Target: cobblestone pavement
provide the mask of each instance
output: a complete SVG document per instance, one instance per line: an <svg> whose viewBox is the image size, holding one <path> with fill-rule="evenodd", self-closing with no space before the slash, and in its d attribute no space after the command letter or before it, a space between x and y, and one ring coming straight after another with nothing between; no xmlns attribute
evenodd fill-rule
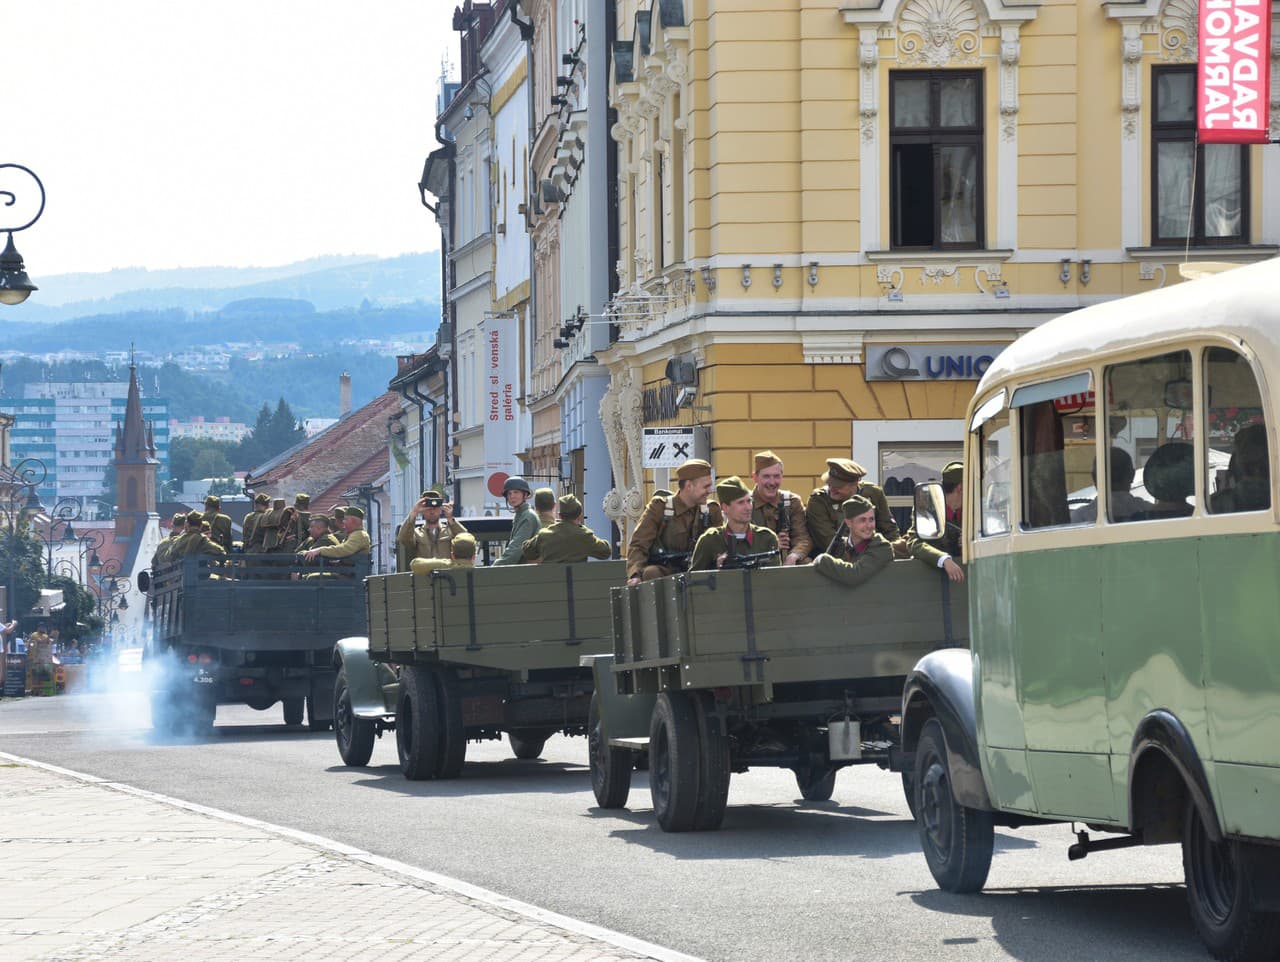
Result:
<svg viewBox="0 0 1280 962"><path fill-rule="evenodd" d="M0 959L51 961L198 962L295 959L394 962L398 960L611 960L678 957L640 943L640 955L620 936L618 945L552 924L546 919L487 902L376 864L254 824L221 818L133 792L20 763L0 762Z"/></svg>

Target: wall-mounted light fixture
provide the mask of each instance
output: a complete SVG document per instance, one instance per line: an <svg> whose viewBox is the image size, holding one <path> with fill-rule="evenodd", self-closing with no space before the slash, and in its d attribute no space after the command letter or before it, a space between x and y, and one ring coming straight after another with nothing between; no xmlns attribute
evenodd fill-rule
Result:
<svg viewBox="0 0 1280 962"><path fill-rule="evenodd" d="M1082 259L1080 262L1080 270L1079 277L1080 283L1084 286L1088 286L1091 280L1091 259Z"/></svg>
<svg viewBox="0 0 1280 962"><path fill-rule="evenodd" d="M773 274L772 283L775 290L781 289L783 282L783 266L780 262L773 265Z"/></svg>
<svg viewBox="0 0 1280 962"><path fill-rule="evenodd" d="M1060 259L1060 270L1059 279L1065 288L1070 283L1071 277L1071 261L1067 258Z"/></svg>
<svg viewBox="0 0 1280 962"><path fill-rule="evenodd" d="M741 284L744 289L749 289L752 283L751 272L751 264L742 264L742 275Z"/></svg>
<svg viewBox="0 0 1280 962"><path fill-rule="evenodd" d="M701 275L704 286L708 292L714 292L716 288L717 278L709 265L704 265L701 269Z"/></svg>
<svg viewBox="0 0 1280 962"><path fill-rule="evenodd" d="M819 264L816 260L808 263L808 271L807 282L811 288L816 288L819 279L818 272Z"/></svg>

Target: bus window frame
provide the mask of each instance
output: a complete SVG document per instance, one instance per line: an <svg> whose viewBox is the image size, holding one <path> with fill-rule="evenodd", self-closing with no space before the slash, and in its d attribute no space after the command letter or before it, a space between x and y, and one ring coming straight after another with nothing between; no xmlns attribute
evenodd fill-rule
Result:
<svg viewBox="0 0 1280 962"><path fill-rule="evenodd" d="M979 403L975 403L966 432L966 451L975 452L966 456L965 477L976 479L976 483L967 486L962 524L962 560L967 561L971 556L975 545L997 543L1009 536L1013 529L1013 503L1010 504L1010 527L1003 532L988 534L982 532L980 522L982 507L983 457L981 445L981 431L984 426L1002 413L1009 414L1010 448L1016 450L1016 438L1013 434L1013 411L1007 406L1012 390L1006 385L1000 387ZM1016 490L1016 463L1010 461L1010 490Z"/></svg>

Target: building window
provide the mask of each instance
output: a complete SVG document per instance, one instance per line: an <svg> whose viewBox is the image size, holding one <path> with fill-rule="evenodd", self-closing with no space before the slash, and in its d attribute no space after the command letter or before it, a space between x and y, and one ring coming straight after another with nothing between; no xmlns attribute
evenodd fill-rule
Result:
<svg viewBox="0 0 1280 962"><path fill-rule="evenodd" d="M890 143L891 245L895 248L981 248L984 243L983 204L983 104L981 71L895 71L890 73Z"/></svg>
<svg viewBox="0 0 1280 962"><path fill-rule="evenodd" d="M1196 121L1195 66L1153 67L1152 168L1152 245L1189 243L1200 245L1246 243L1248 231L1248 151L1245 146L1224 144L1196 145Z"/></svg>

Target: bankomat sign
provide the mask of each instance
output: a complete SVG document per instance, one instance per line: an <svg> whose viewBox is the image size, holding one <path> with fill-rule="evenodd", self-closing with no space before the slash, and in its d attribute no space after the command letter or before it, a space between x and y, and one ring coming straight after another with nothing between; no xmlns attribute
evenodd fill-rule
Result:
<svg viewBox="0 0 1280 962"><path fill-rule="evenodd" d="M995 358L1007 345L1003 344L934 344L930 345L868 345L865 349L865 376L868 380L979 380Z"/></svg>

